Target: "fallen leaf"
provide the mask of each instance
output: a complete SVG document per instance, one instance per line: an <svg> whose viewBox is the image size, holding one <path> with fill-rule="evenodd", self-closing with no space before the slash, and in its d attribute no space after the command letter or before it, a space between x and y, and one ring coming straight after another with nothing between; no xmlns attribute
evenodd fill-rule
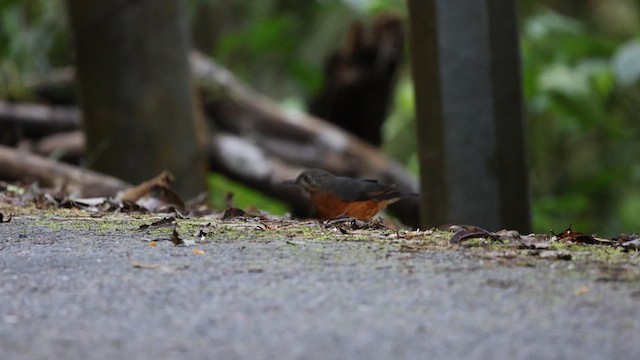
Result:
<svg viewBox="0 0 640 360"><path fill-rule="evenodd" d="M184 240L180 238L175 227L174 227L170 238L168 239L175 245L183 245L185 244Z"/></svg>
<svg viewBox="0 0 640 360"><path fill-rule="evenodd" d="M133 202L127 200L123 200L123 201L113 203L113 209L124 213L137 212L148 212L148 210Z"/></svg>
<svg viewBox="0 0 640 360"><path fill-rule="evenodd" d="M71 207L93 212L98 212L102 208L104 203L107 202L107 198L103 197L98 197L96 198L70 198L60 204L60 207L67 207L64 205L68 204L70 208Z"/></svg>
<svg viewBox="0 0 640 360"><path fill-rule="evenodd" d="M201 216L208 215L212 213L211 209L210 204L209 192L205 191L199 194L195 197L186 201L185 203L185 207L188 212L196 216Z"/></svg>
<svg viewBox="0 0 640 360"><path fill-rule="evenodd" d="M174 178L169 172L165 171L152 179L144 182L138 185L118 193L116 197L116 201L127 202L132 202L137 204L152 212L160 212L170 210L173 208L184 211L185 207L184 202L171 188Z"/></svg>
<svg viewBox="0 0 640 360"><path fill-rule="evenodd" d="M52 206L56 207L60 207L61 205L62 200L57 199L52 195L48 193L43 194L35 195L33 199L34 205L39 209L44 209Z"/></svg>
<svg viewBox="0 0 640 360"><path fill-rule="evenodd" d="M592 244L601 244L601 241L595 239L594 235L587 234L580 232L575 231L570 227L569 227L559 234L554 234L557 240L562 241L569 241L577 243Z"/></svg>
<svg viewBox="0 0 640 360"><path fill-rule="evenodd" d="M139 199L144 196L149 192L151 188L158 185L166 187L170 187L174 179L172 174L166 171L164 171L153 179L143 182L138 185L128 189L122 191L117 194L116 199L119 201L128 201L135 202Z"/></svg>
<svg viewBox="0 0 640 360"><path fill-rule="evenodd" d="M494 233L476 226L468 225L463 225L461 226L456 226L455 229L460 229L451 237L449 242L452 244L457 244L463 241L476 238L483 238L496 239L499 237Z"/></svg>
<svg viewBox="0 0 640 360"><path fill-rule="evenodd" d="M625 251L633 250L637 251L640 250L640 234L621 234L616 237L612 238L612 242L613 241L623 247Z"/></svg>
<svg viewBox="0 0 640 360"><path fill-rule="evenodd" d="M145 208L151 212L169 212L184 211L185 207L183 200L170 188L157 185L150 188L149 193L137 200L135 203Z"/></svg>
<svg viewBox="0 0 640 360"><path fill-rule="evenodd" d="M249 216L246 212L241 209L233 207L226 209L225 211L222 218L223 220L226 219L238 217L244 217Z"/></svg>
<svg viewBox="0 0 640 360"><path fill-rule="evenodd" d="M211 223L208 223L204 225L194 234L194 236L202 241L203 240L210 234L211 230Z"/></svg>
<svg viewBox="0 0 640 360"><path fill-rule="evenodd" d="M621 244L621 245L624 249L631 250L636 250L636 251L640 250L640 239L637 239L633 240L627 241Z"/></svg>
<svg viewBox="0 0 640 360"><path fill-rule="evenodd" d="M140 226L138 230L150 230L165 227L175 226L176 224L176 219L173 217L167 217L150 224L145 224Z"/></svg>
<svg viewBox="0 0 640 360"><path fill-rule="evenodd" d="M621 234L616 237L612 238L613 241L618 241L616 242L622 243L640 239L640 235L638 234L623 234L625 233Z"/></svg>
<svg viewBox="0 0 640 360"><path fill-rule="evenodd" d="M12 220L12 216L11 212L5 219L5 217L1 212L0 215L0 223L8 223Z"/></svg>
<svg viewBox="0 0 640 360"><path fill-rule="evenodd" d="M152 241L148 244L152 247L156 247L157 246L157 242L156 241Z"/></svg>
<svg viewBox="0 0 640 360"><path fill-rule="evenodd" d="M195 249L192 250L193 254L196 255L203 255L206 253L203 250L195 248Z"/></svg>

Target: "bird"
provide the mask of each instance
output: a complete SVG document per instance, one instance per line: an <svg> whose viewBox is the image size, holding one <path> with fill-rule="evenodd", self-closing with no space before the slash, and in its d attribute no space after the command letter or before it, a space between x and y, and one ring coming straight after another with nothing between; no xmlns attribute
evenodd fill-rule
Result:
<svg viewBox="0 0 640 360"><path fill-rule="evenodd" d="M316 217L325 220L343 218L352 218L364 221L370 221L374 216L388 205L403 198L396 186L380 183L375 180L355 179L347 177L337 176L327 171L319 169L306 169L293 180L286 180L284 184L293 184L301 186L308 194L315 211Z"/></svg>

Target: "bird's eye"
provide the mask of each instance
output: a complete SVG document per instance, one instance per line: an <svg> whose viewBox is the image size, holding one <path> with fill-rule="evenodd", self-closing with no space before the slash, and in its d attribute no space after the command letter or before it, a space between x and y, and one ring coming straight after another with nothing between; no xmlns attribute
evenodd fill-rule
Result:
<svg viewBox="0 0 640 360"><path fill-rule="evenodd" d="M307 187L312 187L314 183L314 181L313 179L310 175L306 174L302 177L302 183Z"/></svg>

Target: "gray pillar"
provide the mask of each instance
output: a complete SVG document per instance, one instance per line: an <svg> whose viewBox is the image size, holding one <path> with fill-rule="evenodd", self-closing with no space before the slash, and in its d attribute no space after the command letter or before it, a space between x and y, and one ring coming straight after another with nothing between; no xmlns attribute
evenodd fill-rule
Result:
<svg viewBox="0 0 640 360"><path fill-rule="evenodd" d="M428 0L409 0L413 72L416 92L418 137L422 179L423 226L438 225L443 222L473 224L490 229L513 228L523 231L530 230L528 184L523 131L519 49L515 6L512 1L502 0L468 1ZM430 42L437 43L428 52Z"/></svg>

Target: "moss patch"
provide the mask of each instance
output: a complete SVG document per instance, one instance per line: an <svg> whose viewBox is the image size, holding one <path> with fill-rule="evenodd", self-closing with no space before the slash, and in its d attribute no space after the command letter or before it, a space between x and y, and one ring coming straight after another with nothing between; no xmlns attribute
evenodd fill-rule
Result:
<svg viewBox="0 0 640 360"><path fill-rule="evenodd" d="M601 269L603 279L615 279L619 281L634 281L640 278L640 256L637 252L625 252L622 248L613 246L579 244L556 241L549 242L545 248L538 249L520 248L517 244L481 238L469 240L455 246L449 243L452 233L438 230L414 231L386 229L351 229L344 225L329 225L316 221L303 221L274 218L237 218L222 220L219 215L175 220L180 238L191 243L230 242L241 240L260 242L279 241L292 246L297 244L313 242L320 253L325 242L345 242L360 243L364 246L375 246L382 251L391 252L417 253L425 251L457 251L478 259L485 264L489 263L500 266L534 266L555 261L568 261L575 265ZM0 212L6 215L12 213L14 217L28 220L33 225L57 232L81 232L90 238L92 234L99 236L121 233L139 233L144 240L169 239L173 230L172 226L140 231L140 225L148 225L162 219L167 215L130 213L111 213L99 215L76 209L38 209L34 207L16 207L0 203Z"/></svg>

